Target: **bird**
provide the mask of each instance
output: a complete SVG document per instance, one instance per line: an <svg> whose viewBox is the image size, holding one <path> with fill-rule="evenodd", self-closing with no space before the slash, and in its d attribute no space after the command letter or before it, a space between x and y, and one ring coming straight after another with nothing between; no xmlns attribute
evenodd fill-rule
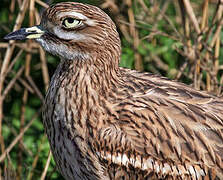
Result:
<svg viewBox="0 0 223 180"><path fill-rule="evenodd" d="M50 6L43 13L40 25L18 30L5 36L5 40L17 40L34 39L48 52L61 58L61 60L51 80L45 99L43 111L43 122L53 156L59 171L66 180L75 180L140 179L223 179L223 98L219 97L195 89L187 85L161 76L120 67L119 63L121 54L121 42L115 24L105 12L96 6L74 2L62 2Z"/></svg>

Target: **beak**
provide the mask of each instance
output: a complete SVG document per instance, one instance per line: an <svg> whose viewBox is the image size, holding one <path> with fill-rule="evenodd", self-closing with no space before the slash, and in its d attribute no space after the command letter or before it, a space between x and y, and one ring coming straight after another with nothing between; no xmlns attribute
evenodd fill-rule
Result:
<svg viewBox="0 0 223 180"><path fill-rule="evenodd" d="M6 40L19 40L32 39L36 39L41 37L44 33L44 32L41 28L40 26L32 26L34 27L26 28L22 28L16 31L10 33L3 38Z"/></svg>

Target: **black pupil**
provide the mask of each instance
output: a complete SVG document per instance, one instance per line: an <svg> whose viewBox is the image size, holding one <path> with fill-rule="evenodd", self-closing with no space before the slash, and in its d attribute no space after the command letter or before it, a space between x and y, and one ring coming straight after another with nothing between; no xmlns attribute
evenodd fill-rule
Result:
<svg viewBox="0 0 223 180"><path fill-rule="evenodd" d="M67 18L68 23L73 23L74 21L74 19L72 18Z"/></svg>

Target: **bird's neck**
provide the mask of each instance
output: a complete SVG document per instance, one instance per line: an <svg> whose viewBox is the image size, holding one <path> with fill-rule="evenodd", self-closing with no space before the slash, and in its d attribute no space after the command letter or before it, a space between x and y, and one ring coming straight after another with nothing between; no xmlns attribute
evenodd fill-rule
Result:
<svg viewBox="0 0 223 180"><path fill-rule="evenodd" d="M113 67L105 65L103 66L98 62L93 63L85 60L73 61L62 60L56 71L51 83L55 84L51 84L46 101L52 97L54 99L60 99L61 106L62 107L66 106L68 107L72 107L73 115L74 117L72 118L74 127L76 133L85 136L86 133L80 133L83 131L92 131L89 129L97 129L97 126L101 123L100 120L102 120L101 116L105 116L104 108L100 109L101 105L107 103L108 96L116 87L119 82L121 76L119 74L119 67ZM69 118L64 118L64 122L65 126L69 129L70 127ZM89 126L86 125L88 119ZM55 95L50 97L50 94ZM90 119L87 118L89 115ZM84 127L83 129L79 127Z"/></svg>
<svg viewBox="0 0 223 180"><path fill-rule="evenodd" d="M59 68L60 74L60 79L65 79L64 83L73 88L79 89L82 96L86 94L90 95L91 93L105 95L111 90L111 86L113 87L117 85L121 80L120 70L118 64L118 60L113 60L108 57L101 57L99 58L95 58L94 60L90 59L88 59L62 60ZM106 60L113 63L109 63L103 62Z"/></svg>

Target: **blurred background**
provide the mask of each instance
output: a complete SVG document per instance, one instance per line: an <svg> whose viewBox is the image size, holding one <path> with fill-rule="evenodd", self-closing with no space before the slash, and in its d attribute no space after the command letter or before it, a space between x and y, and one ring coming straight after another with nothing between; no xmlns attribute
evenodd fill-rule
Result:
<svg viewBox="0 0 223 180"><path fill-rule="evenodd" d="M158 74L187 84L199 90L203 90L218 96L222 96L223 70L223 50L222 46L223 34L222 30L223 20L223 3L219 0L101 0L75 0L78 2L86 3L98 6L108 13L116 24L122 41L122 54L120 66ZM9 180L14 179L18 180L45 179L51 180L62 179L55 167L54 161L49 150L49 145L46 137L44 133L41 116L41 109L44 99L45 93L52 75L59 62L58 58L44 52L40 46L34 41L4 41L3 37L10 32L20 28L39 24L43 10L50 4L60 2L60 0L1 0L0 11L0 153L0 179L5 179Z"/></svg>

